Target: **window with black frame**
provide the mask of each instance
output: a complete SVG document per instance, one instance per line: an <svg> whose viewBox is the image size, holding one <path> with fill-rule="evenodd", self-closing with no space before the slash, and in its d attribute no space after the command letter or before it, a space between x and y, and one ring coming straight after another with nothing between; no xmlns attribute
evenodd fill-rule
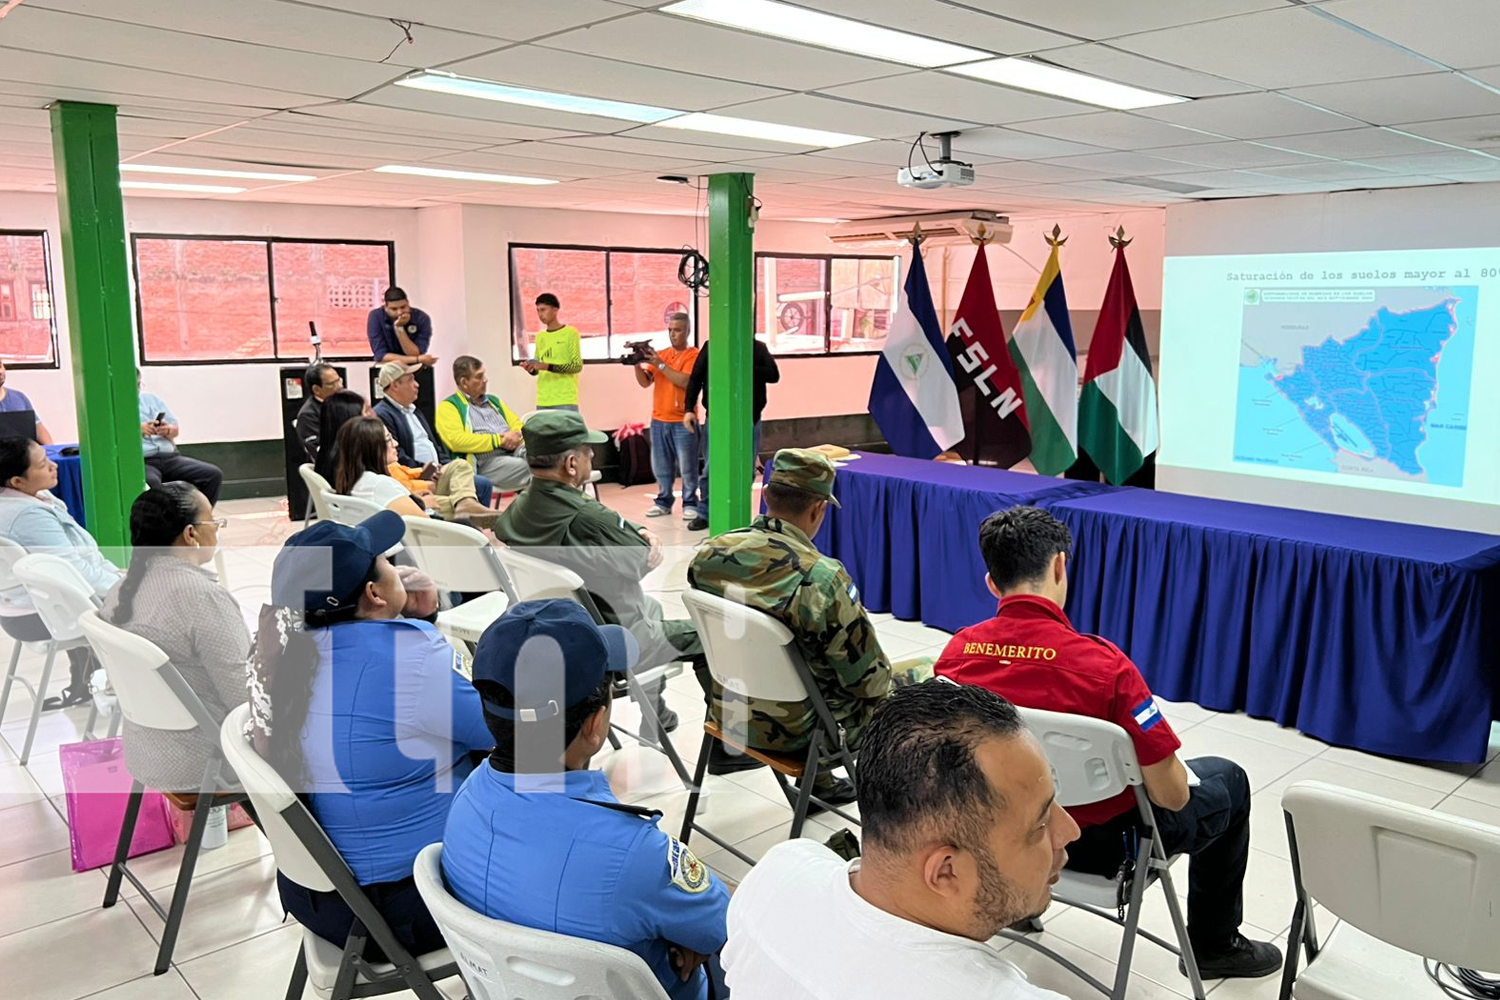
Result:
<svg viewBox="0 0 1500 1000"><path fill-rule="evenodd" d="M50 279L50 258L46 231L0 230L0 359L12 368L57 368L59 363L55 316L55 300Z"/></svg>
<svg viewBox="0 0 1500 1000"><path fill-rule="evenodd" d="M780 356L818 356L880 352L897 308L900 289L900 257L875 257L762 253L756 255L754 333L763 339L773 354Z"/></svg>

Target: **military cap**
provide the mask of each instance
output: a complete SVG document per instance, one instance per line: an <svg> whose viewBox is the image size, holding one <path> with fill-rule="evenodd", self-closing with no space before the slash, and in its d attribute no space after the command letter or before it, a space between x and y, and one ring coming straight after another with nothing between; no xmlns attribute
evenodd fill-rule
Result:
<svg viewBox="0 0 1500 1000"><path fill-rule="evenodd" d="M827 500L837 507L842 506L832 492L837 469L823 453L807 449L781 449L774 457L770 482L801 490Z"/></svg>
<svg viewBox="0 0 1500 1000"><path fill-rule="evenodd" d="M529 416L522 428L523 439L528 454L546 456L559 455L586 444L590 445L603 444L608 440L608 436L601 432L589 430L579 414L568 410L544 410Z"/></svg>

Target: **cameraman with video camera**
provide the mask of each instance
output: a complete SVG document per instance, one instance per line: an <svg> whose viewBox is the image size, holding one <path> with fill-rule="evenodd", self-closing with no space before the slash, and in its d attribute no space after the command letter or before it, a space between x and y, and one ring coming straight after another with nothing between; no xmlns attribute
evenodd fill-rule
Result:
<svg viewBox="0 0 1500 1000"><path fill-rule="evenodd" d="M621 361L633 364L638 384L643 387L654 387L651 433L651 460L659 491L647 517L668 516L672 511L674 482L679 472L682 479L683 519L690 522L696 520L702 507L699 493L700 434L684 425L686 387L699 352L698 348L688 346L689 316L679 311L668 318L669 349L658 351L647 342L627 345L634 349Z"/></svg>

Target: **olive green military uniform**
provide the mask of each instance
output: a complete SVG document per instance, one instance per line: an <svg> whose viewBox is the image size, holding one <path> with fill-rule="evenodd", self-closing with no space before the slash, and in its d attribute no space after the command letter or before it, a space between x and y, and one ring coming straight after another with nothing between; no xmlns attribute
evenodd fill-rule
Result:
<svg viewBox="0 0 1500 1000"><path fill-rule="evenodd" d="M646 668L701 655L702 647L691 621L663 619L662 605L644 593L640 581L648 574L649 545L636 525L573 486L552 480L535 479L498 518L493 529L498 539L509 546L535 551L530 553L578 573L607 622L623 625L633 633L640 647L639 667ZM583 444L604 443L605 434L588 431L581 417L568 411L549 411L533 415L522 429L528 455L557 455Z"/></svg>
<svg viewBox="0 0 1500 1000"><path fill-rule="evenodd" d="M844 728L850 747L857 747L863 727L892 689L892 671L852 580L839 560L821 555L803 530L777 518L762 514L747 528L722 534L701 544L687 572L690 586L772 615L791 631L836 722ZM750 700L747 745L782 752L805 748L817 721L810 704ZM837 503L831 491L835 467L818 452L784 448L774 459L771 482L795 487ZM713 713L722 723L722 691L716 684ZM746 713L730 709L729 718L744 718Z"/></svg>

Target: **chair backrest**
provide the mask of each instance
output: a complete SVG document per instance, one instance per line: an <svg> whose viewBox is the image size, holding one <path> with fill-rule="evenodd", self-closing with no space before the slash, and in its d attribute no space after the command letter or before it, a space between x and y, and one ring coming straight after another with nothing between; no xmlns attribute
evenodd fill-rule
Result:
<svg viewBox="0 0 1500 1000"><path fill-rule="evenodd" d="M14 573L14 564L27 556L27 550L18 543L6 538L0 538L0 605L30 611L30 604L25 600L24 591Z"/></svg>
<svg viewBox="0 0 1500 1000"><path fill-rule="evenodd" d="M28 555L16 561L12 568L17 580L24 589L33 607L54 640L66 641L80 638L79 619L84 613L95 609L94 590L71 563L59 555L39 553Z"/></svg>
<svg viewBox="0 0 1500 1000"><path fill-rule="evenodd" d="M1437 961L1464 968L1494 968L1500 947L1500 828L1325 783L1308 781L1295 783L1283 793L1282 808L1291 818L1295 864L1301 886L1334 915L1391 945Z"/></svg>
<svg viewBox="0 0 1500 1000"><path fill-rule="evenodd" d="M318 519L326 520L330 518L326 500L327 495L333 494L333 489L331 485L324 477L317 473L312 463L304 463L299 468L299 472L311 499Z"/></svg>
<svg viewBox="0 0 1500 1000"><path fill-rule="evenodd" d="M1084 805L1108 799L1133 786L1142 786L1144 781L1133 744L1124 730L1114 723L1090 717L1018 707L1021 716L1039 740L1055 774L1057 802L1064 807Z"/></svg>
<svg viewBox="0 0 1500 1000"><path fill-rule="evenodd" d="M103 665L117 696L123 716L136 725L159 730L185 731L207 726L206 737L214 739L213 724L196 695L189 690L185 693L192 701L186 701L180 676L170 665L168 655L153 643L102 619L96 610L91 608L79 617L78 626Z"/></svg>
<svg viewBox="0 0 1500 1000"><path fill-rule="evenodd" d="M449 523L425 517L405 516L406 544L417 567L433 579L440 590L473 593L504 592L513 602L516 598L510 579L496 553L495 546L479 531L466 525Z"/></svg>
<svg viewBox="0 0 1500 1000"><path fill-rule="evenodd" d="M754 699L795 702L805 701L816 694L804 681L805 666L799 669L802 657L793 635L783 624L765 613L748 607L741 603L692 589L682 592L682 599L703 645L710 673L724 688Z"/></svg>
<svg viewBox="0 0 1500 1000"><path fill-rule="evenodd" d="M373 501L362 498L328 492L323 495L322 500L328 511L327 518L339 524L350 526L356 526L385 509Z"/></svg>
<svg viewBox="0 0 1500 1000"><path fill-rule="evenodd" d="M288 823L285 814L290 810L305 808L293 790L271 764L260 755L244 734L250 710L247 703L230 710L220 728L219 741L227 762L233 769L256 809L258 825L271 844L278 869L292 881L310 890L325 892L334 891L334 884L320 863Z"/></svg>
<svg viewBox="0 0 1500 1000"><path fill-rule="evenodd" d="M574 600L586 607L599 619L598 611L580 576L571 570L511 547L495 549L496 555L512 583L517 601L552 599Z"/></svg>
<svg viewBox="0 0 1500 1000"><path fill-rule="evenodd" d="M527 1000L666 1000L667 995L645 961L628 950L600 942L533 929L490 918L471 909L451 895L444 885L441 869L442 844L430 844L417 855L414 873L418 891L457 961L463 979L473 1000L506 1000L523 997Z"/></svg>

